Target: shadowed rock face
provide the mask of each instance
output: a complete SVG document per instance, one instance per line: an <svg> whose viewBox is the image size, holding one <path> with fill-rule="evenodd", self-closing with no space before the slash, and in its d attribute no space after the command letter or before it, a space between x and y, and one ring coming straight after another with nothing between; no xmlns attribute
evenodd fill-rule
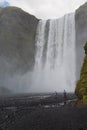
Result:
<svg viewBox="0 0 87 130"><path fill-rule="evenodd" d="M32 69L34 62L35 44L35 38L36 30L38 22L38 20L33 16L25 12L19 8L13 7L7 7L5 8L0 8L0 59L2 66L1 64L0 67L0 72L2 71L2 67L3 65L3 71L7 66L7 70L10 70L9 73L12 72L26 72L28 70Z"/></svg>
<svg viewBox="0 0 87 130"><path fill-rule="evenodd" d="M76 60L77 68L76 69L77 73L76 71L77 77L77 79L79 79L81 66L82 66L84 55L85 54L83 48L85 42L86 44L87 38L87 3L86 3L83 5L78 9L76 11L75 22L76 20Z"/></svg>
<svg viewBox="0 0 87 130"><path fill-rule="evenodd" d="M6 90L9 90L11 92L13 91L18 92L18 90L23 92L25 89L25 80L23 83L22 81L26 79L26 77L32 78L31 77L31 75L26 76L24 75L27 72L32 70L34 64L35 48L35 40L36 32L38 21L35 17L25 12L19 8L15 7L7 7L5 8L0 8L0 91L1 89L0 93L5 94L3 93L8 93ZM25 76L23 77L22 77L23 75ZM22 84L24 85L21 85ZM5 87L2 87L3 86Z"/></svg>

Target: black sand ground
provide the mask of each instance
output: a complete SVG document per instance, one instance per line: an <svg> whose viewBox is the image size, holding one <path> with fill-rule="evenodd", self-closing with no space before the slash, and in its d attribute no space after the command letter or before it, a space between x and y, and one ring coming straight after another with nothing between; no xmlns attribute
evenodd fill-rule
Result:
<svg viewBox="0 0 87 130"><path fill-rule="evenodd" d="M18 104L20 105L15 105L15 100L11 99L9 97L9 102L12 100L13 104L9 106L7 102L7 104L6 103L4 100L5 105L2 107L1 105L0 112L0 130L87 130L87 108L79 108L75 106L70 105L62 106L49 107L45 107L39 104L38 106L33 106L35 105L30 106L26 105L26 99L24 105L20 103Z"/></svg>

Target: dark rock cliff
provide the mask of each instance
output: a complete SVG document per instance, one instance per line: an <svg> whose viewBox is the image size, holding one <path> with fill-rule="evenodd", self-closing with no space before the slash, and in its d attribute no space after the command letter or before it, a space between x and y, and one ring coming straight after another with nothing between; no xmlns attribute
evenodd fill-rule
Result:
<svg viewBox="0 0 87 130"><path fill-rule="evenodd" d="M19 8L15 7L7 7L5 8L0 8L0 60L1 64L0 67L0 71L2 71L2 67L1 66L3 66L3 69L10 69L9 73L10 72L21 72L26 71L30 69L32 69L34 62L35 44L35 40L36 30L38 22L38 19L37 19L33 16L25 12ZM12 68L11 66L12 64Z"/></svg>
<svg viewBox="0 0 87 130"><path fill-rule="evenodd" d="M35 40L36 32L38 21L38 19L31 15L25 12L19 8L15 7L7 7L5 8L0 8L0 94L6 92L8 93L8 91L4 91L4 90L8 90L11 92L13 91L16 92L22 91L23 93L25 89L25 82L27 77L29 77L29 75L25 76L24 74L29 71L31 72L32 69L34 64L35 48ZM6 88L2 90L2 88ZM31 78L31 75L30 76Z"/></svg>
<svg viewBox="0 0 87 130"><path fill-rule="evenodd" d="M86 3L80 7L76 10L75 20L76 24L76 67L77 65L76 71L77 79L79 79L80 75L80 71L83 61L84 56L84 52L83 47L85 42L86 44L87 38L87 3Z"/></svg>

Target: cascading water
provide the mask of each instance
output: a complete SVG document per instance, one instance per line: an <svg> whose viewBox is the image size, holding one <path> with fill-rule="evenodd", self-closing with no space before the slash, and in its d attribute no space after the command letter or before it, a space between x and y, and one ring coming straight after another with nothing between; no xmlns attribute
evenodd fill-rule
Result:
<svg viewBox="0 0 87 130"><path fill-rule="evenodd" d="M40 20L39 23L37 30L36 43L36 51L35 62L34 73L34 77L32 87L32 91L43 92L49 91L48 92L56 91L60 92L65 90L64 89L67 91L74 91L75 85L75 79L76 81L75 72L75 32L75 14L73 13L71 14L65 15L65 16L59 19L52 20L48 20L44 21L45 20Z"/></svg>

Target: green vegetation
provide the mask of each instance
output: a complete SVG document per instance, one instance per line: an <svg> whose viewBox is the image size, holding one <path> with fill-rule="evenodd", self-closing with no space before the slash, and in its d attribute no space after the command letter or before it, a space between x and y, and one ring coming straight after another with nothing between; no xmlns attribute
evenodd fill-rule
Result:
<svg viewBox="0 0 87 130"><path fill-rule="evenodd" d="M77 95L78 99L77 104L80 105L80 104L83 105L87 105L87 41L84 47L85 52L86 56L85 56L83 65L81 69L80 78L81 79L77 81L75 93Z"/></svg>

